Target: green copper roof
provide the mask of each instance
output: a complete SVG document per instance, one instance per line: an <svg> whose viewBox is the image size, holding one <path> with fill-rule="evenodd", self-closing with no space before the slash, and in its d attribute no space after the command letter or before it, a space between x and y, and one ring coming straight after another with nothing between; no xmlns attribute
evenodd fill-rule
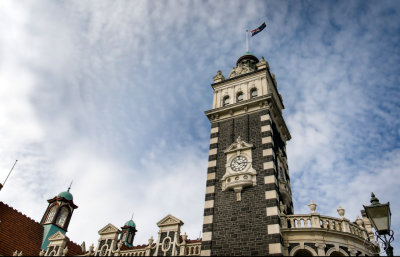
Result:
<svg viewBox="0 0 400 257"><path fill-rule="evenodd" d="M246 52L242 55L244 56L249 55L254 55L250 52Z"/></svg>
<svg viewBox="0 0 400 257"><path fill-rule="evenodd" d="M130 220L126 222L125 225L125 226L136 227L136 226L133 220Z"/></svg>
<svg viewBox="0 0 400 257"><path fill-rule="evenodd" d="M63 192L62 191L59 195L58 193L58 197L62 197L68 200L73 200L73 196L72 195L69 191L70 190Z"/></svg>

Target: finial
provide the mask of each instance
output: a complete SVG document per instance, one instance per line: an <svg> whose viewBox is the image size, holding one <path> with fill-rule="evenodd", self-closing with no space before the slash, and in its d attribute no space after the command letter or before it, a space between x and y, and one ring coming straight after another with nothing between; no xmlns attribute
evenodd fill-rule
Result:
<svg viewBox="0 0 400 257"><path fill-rule="evenodd" d="M317 203L316 205L312 199L309 205L308 203L308 205L312 213L316 213L315 210L316 212Z"/></svg>
<svg viewBox="0 0 400 257"><path fill-rule="evenodd" d="M380 204L379 199L375 197L375 195L372 191L371 195L371 199L370 201L372 206L375 206Z"/></svg>
<svg viewBox="0 0 400 257"><path fill-rule="evenodd" d="M67 192L69 192L71 188L73 181L74 180L72 180L68 189Z"/></svg>
<svg viewBox="0 0 400 257"><path fill-rule="evenodd" d="M131 219L132 220L133 220L134 212L132 212Z"/></svg>
<svg viewBox="0 0 400 257"><path fill-rule="evenodd" d="M340 206L337 208L337 211L341 218L344 219L345 209Z"/></svg>

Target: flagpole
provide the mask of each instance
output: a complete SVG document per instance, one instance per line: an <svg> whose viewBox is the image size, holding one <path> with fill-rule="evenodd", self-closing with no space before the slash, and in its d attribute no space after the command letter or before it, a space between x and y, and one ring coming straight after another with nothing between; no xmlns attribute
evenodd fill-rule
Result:
<svg viewBox="0 0 400 257"><path fill-rule="evenodd" d="M248 39L248 30L246 30L246 52L249 52Z"/></svg>
<svg viewBox="0 0 400 257"><path fill-rule="evenodd" d="M0 183L0 190L3 188L7 180L14 168L18 160L16 160L10 171L7 176L3 184Z"/></svg>

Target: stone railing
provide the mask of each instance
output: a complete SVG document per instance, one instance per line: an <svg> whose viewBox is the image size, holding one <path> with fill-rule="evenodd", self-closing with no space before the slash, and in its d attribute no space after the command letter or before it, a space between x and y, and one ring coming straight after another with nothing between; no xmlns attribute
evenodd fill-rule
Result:
<svg viewBox="0 0 400 257"><path fill-rule="evenodd" d="M367 229L363 226L363 222L358 216L354 223L350 221L344 217L345 210L339 206L337 211L341 217L337 218L326 216L320 215L319 213L315 212L316 208L316 204L312 201L309 205L312 212L311 214L300 214L288 215L282 214L281 219L282 229L308 229L312 228L317 229L323 229L329 231L334 231L352 234L363 239L368 240L369 238Z"/></svg>
<svg viewBox="0 0 400 257"><path fill-rule="evenodd" d="M364 239L368 239L367 233L365 228L361 227L356 224L350 222L346 219L337 218L315 214L304 214L300 215L282 215L281 218L282 225L282 229L294 229L315 228L326 229L326 230L350 233L356 236L360 237Z"/></svg>
<svg viewBox="0 0 400 257"><path fill-rule="evenodd" d="M146 249L136 249L134 250L130 250L121 252L119 255L120 256L146 256Z"/></svg>
<svg viewBox="0 0 400 257"><path fill-rule="evenodd" d="M196 242L198 243L190 243L186 245L185 250L185 256L200 256L201 248L201 242Z"/></svg>

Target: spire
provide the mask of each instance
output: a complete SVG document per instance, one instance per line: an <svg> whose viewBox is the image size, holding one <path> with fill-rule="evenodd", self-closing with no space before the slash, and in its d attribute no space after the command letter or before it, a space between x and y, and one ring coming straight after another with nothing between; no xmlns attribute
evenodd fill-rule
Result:
<svg viewBox="0 0 400 257"><path fill-rule="evenodd" d="M73 181L74 180L72 180L68 189L67 192L69 192L71 188Z"/></svg>

